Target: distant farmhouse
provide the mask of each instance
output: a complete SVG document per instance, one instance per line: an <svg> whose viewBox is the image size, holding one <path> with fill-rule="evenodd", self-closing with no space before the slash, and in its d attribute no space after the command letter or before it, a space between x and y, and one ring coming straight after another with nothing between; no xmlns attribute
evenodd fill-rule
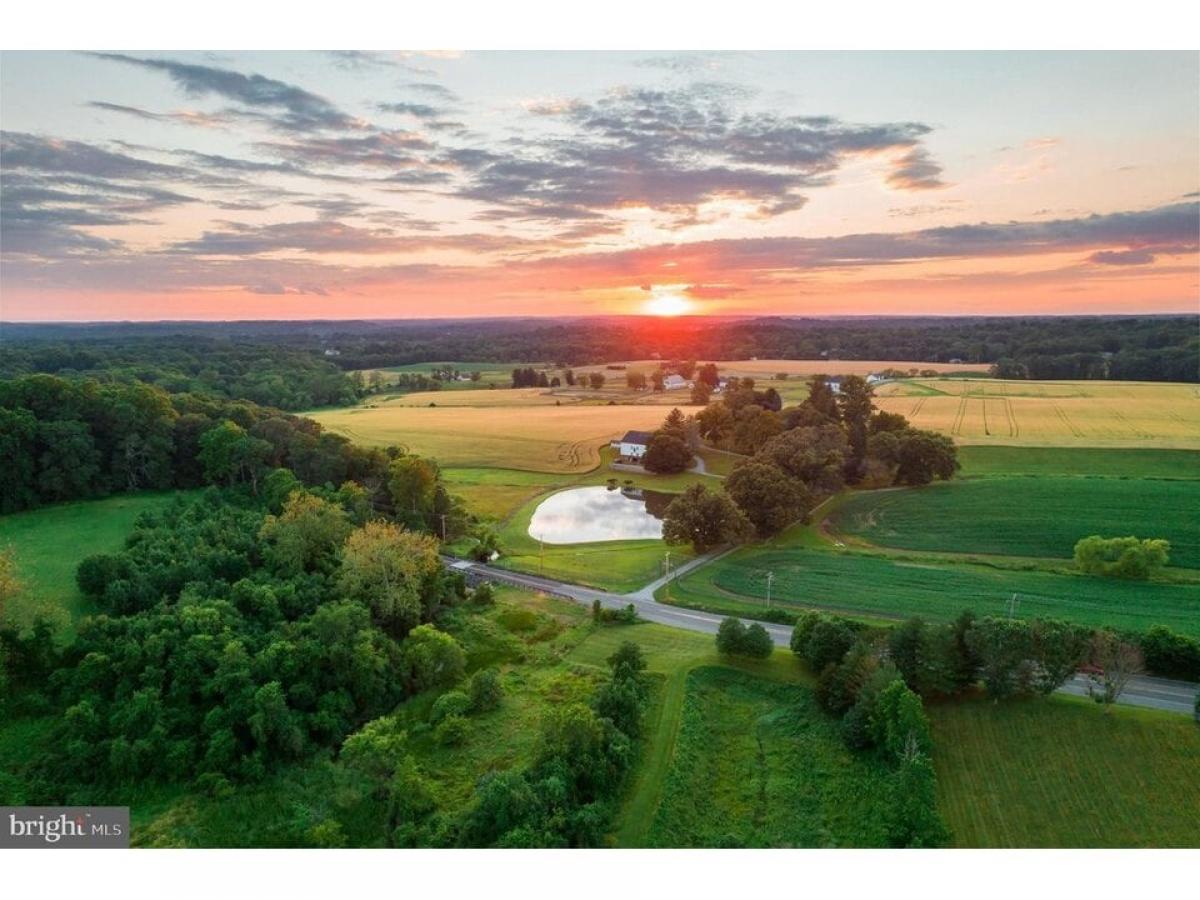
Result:
<svg viewBox="0 0 1200 900"><path fill-rule="evenodd" d="M652 436L652 432L640 431L628 431L618 442L614 442L618 449L620 458L624 460L639 460L644 456L649 442Z"/></svg>
<svg viewBox="0 0 1200 900"><path fill-rule="evenodd" d="M663 385L666 390L678 390L692 387L692 382L686 380L677 374L670 374L663 380Z"/></svg>
<svg viewBox="0 0 1200 900"><path fill-rule="evenodd" d="M836 379L829 379L826 383L834 395L841 393L841 379L834 378Z"/></svg>

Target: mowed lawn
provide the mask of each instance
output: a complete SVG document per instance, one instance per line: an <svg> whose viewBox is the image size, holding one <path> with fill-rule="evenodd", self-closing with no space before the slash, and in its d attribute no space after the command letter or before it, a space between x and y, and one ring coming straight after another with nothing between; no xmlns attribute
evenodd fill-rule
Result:
<svg viewBox="0 0 1200 900"><path fill-rule="evenodd" d="M858 492L842 502L827 520L834 531L881 546L908 549L1039 557L1071 558L1077 540L1092 534L1167 539L1171 544L1171 565L1200 568L1200 481L1064 477L1045 477L999 477L945 482L915 489Z"/></svg>
<svg viewBox="0 0 1200 900"><path fill-rule="evenodd" d="M1140 582L922 558L894 558L863 552L841 552L763 545L744 548L693 571L670 585L669 600L680 605L722 613L761 617L766 612L766 574L773 572L772 605L795 611L812 608L894 618L920 615L930 620L949 621L967 608L981 615L1007 615L1011 596L1017 595L1016 615L1023 617L1056 617L1086 625L1142 630L1158 623L1190 635L1200 636L1200 591L1195 583L1184 584Z"/></svg>
<svg viewBox="0 0 1200 900"><path fill-rule="evenodd" d="M727 668L701 667L688 673L677 733L658 804L644 846L674 848L705 847L886 847L885 824L890 793L889 772L876 756L849 752L840 738L837 722L820 712L810 688L766 680Z"/></svg>
<svg viewBox="0 0 1200 900"><path fill-rule="evenodd" d="M940 808L953 832L955 844L962 847L1084 848L1137 847L1200 847L1200 729L1187 717L1153 711L1116 707L1107 716L1092 702L1078 698L1055 697L1043 700L994 703L985 701L931 705Z"/></svg>
<svg viewBox="0 0 1200 900"><path fill-rule="evenodd" d="M75 581L75 571L80 561L91 554L116 551L121 548L136 519L141 513L162 508L173 500L175 492L147 492L119 495L99 500L60 504L0 517L0 548L11 548L16 558L19 575L27 589L10 611L20 621L27 621L40 613L65 624L90 610Z"/></svg>
<svg viewBox="0 0 1200 900"><path fill-rule="evenodd" d="M877 389L876 405L883 410L905 415L915 427L934 430L953 437L957 443L1041 446L1200 448L1200 388L1189 384L1124 382L1034 382L981 379L934 379L886 384Z"/></svg>
<svg viewBox="0 0 1200 900"><path fill-rule="evenodd" d="M580 473L592 470L600 463L599 448L630 430L652 430L661 424L667 412L663 407L644 405L592 405L564 402L563 406L547 405L538 400L506 406L432 407L389 405L317 411L307 414L329 429L365 446L401 445L412 452L433 458L446 467L491 467L555 473Z"/></svg>

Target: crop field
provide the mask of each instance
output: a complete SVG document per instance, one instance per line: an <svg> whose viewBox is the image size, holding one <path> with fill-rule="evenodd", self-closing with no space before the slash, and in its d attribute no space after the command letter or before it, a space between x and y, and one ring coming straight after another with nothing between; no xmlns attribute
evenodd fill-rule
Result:
<svg viewBox="0 0 1200 900"><path fill-rule="evenodd" d="M827 520L834 531L883 546L909 549L1040 557L1071 557L1076 540L1092 534L1165 538L1171 542L1170 564L1200 569L1200 481L1142 479L1050 477L1002 477L947 482L917 489L858 492L842 502Z"/></svg>
<svg viewBox="0 0 1200 900"><path fill-rule="evenodd" d="M938 778L939 806L953 833L956 845L963 847L1083 848L1200 847L1200 730L1189 718L1155 711L1116 707L1106 716L1089 700L1055 697L1042 700L993 703L985 701L936 704L929 707L934 737L934 760Z"/></svg>
<svg viewBox="0 0 1200 900"><path fill-rule="evenodd" d="M530 405L515 407L413 407L392 405L319 411L308 414L324 426L365 446L402 445L412 452L433 458L446 467L498 467L540 472L573 473L591 471L600 463L599 448L630 429L650 430L660 425L665 414L661 407L632 405L593 406L566 403L562 406Z"/></svg>
<svg viewBox="0 0 1200 900"><path fill-rule="evenodd" d="M436 406L449 407L522 407L574 403L580 400L558 396L545 388L471 389L465 389L416 392L369 400L363 408L422 407Z"/></svg>
<svg viewBox="0 0 1200 900"><path fill-rule="evenodd" d="M714 361L722 375L750 376L760 380L769 379L776 374L787 374L792 377L803 378L816 374L865 376L886 369L893 369L906 372L931 371L942 373L960 372L985 373L990 369L990 364L954 364L902 361L840 360L745 359L728 361L700 360L701 364ZM663 360L631 360L619 363L631 371L650 371L658 368ZM610 376L619 376L624 373L607 370L604 365L575 368L576 372L601 371Z"/></svg>
<svg viewBox="0 0 1200 900"><path fill-rule="evenodd" d="M836 723L821 713L809 688L768 681L728 669L703 667L688 673L677 736L658 806L645 845L653 847L875 847L887 845L884 824L889 782L886 768L871 756L851 754L841 741Z"/></svg>
<svg viewBox="0 0 1200 900"><path fill-rule="evenodd" d="M1191 450L1151 449L1116 449L1075 447L1051 448L971 445L958 447L958 456L962 467L958 477L969 478L1005 475L1040 476L1044 475L1107 476L1126 478L1200 479L1200 452Z"/></svg>
<svg viewBox="0 0 1200 900"><path fill-rule="evenodd" d="M939 431L961 443L1044 446L1200 448L1200 390L1195 385L1121 382L1035 382L974 379L931 379L885 384L878 389L876 403L881 410L903 414L917 427Z"/></svg>
<svg viewBox="0 0 1200 900"><path fill-rule="evenodd" d="M1195 583L1134 582L1022 568L1007 568L924 557L894 558L868 553L829 552L795 547L750 546L692 571L670 585L669 598L675 604L722 613L761 617L766 609L766 573L774 572L772 602L775 607L796 610L815 608L874 616L904 618L917 614L931 620L949 621L967 608L981 615L1006 615L1014 593L1018 617L1053 617L1093 626L1104 626L1139 631L1158 623L1189 635L1200 636L1200 591Z"/></svg>
<svg viewBox="0 0 1200 900"><path fill-rule="evenodd" d="M100 500L60 504L0 517L0 548L11 548L15 555L19 576L28 589L10 611L20 621L27 621L39 613L66 624L89 610L75 583L75 571L80 561L91 554L116 551L121 548L136 519L141 513L163 507L173 499L174 493L147 492L138 494L126 494Z"/></svg>

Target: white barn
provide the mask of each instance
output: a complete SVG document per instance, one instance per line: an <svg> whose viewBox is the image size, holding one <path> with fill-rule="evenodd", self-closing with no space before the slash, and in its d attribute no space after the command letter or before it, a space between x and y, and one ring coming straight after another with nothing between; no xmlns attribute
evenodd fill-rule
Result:
<svg viewBox="0 0 1200 900"><path fill-rule="evenodd" d="M663 383L666 390L677 390L691 387L692 383L687 381L677 374L673 374L666 376Z"/></svg>

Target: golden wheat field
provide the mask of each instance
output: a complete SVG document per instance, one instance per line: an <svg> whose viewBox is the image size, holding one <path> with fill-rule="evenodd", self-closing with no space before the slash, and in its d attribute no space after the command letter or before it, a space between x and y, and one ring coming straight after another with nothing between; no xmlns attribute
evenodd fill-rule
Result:
<svg viewBox="0 0 1200 900"><path fill-rule="evenodd" d="M1195 385L1133 382L1050 382L932 379L882 385L876 391L878 408L903 414L917 427L939 431L964 444L1004 444L1018 446L1062 446L1200 448L1200 390Z"/></svg>
<svg viewBox="0 0 1200 900"><path fill-rule="evenodd" d="M758 378L768 378L781 372L794 377L806 377L816 374L841 375L865 375L886 369L927 371L945 372L988 372L990 364L953 364L899 361L823 360L752 359L748 360L714 361L722 375L748 376ZM661 364L662 360L634 360L608 365L623 365L630 371L650 372ZM603 372L610 378L622 378L624 373L607 369L604 365L575 368L576 373L598 371Z"/></svg>
<svg viewBox="0 0 1200 900"><path fill-rule="evenodd" d="M480 466L567 473L588 471L600 464L599 447L630 429L650 430L661 424L665 414L662 407L634 405L600 405L566 404L561 406L529 404L511 406L437 407L392 405L320 411L307 414L332 431L340 433L365 446L401 445L413 452L432 457L445 466Z"/></svg>
<svg viewBox="0 0 1200 900"><path fill-rule="evenodd" d="M553 393L547 388L499 388L495 389L467 389L417 392L383 397L368 401L364 406L393 407L428 407L432 405L438 407L503 407L565 404L578 402L579 398Z"/></svg>

